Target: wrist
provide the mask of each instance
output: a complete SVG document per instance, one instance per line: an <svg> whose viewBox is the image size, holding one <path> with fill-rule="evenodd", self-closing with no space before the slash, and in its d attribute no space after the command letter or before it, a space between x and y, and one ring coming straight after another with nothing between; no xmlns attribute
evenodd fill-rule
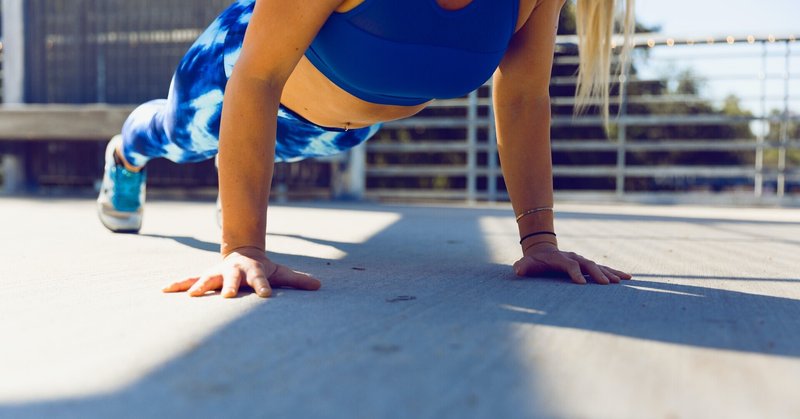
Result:
<svg viewBox="0 0 800 419"><path fill-rule="evenodd" d="M523 255L529 255L533 253L541 251L554 250L558 250L558 244L554 236L553 238L538 240L526 240L521 244Z"/></svg>
<svg viewBox="0 0 800 419"><path fill-rule="evenodd" d="M249 255L262 255L266 253L264 246L252 245L241 245L237 246L222 246L220 253L223 259L227 258L229 256L234 253Z"/></svg>

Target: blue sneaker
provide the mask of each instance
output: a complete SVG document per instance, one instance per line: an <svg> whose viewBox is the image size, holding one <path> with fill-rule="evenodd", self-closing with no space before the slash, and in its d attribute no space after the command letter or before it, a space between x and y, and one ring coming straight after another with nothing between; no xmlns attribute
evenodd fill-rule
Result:
<svg viewBox="0 0 800 419"><path fill-rule="evenodd" d="M137 172L131 172L116 158L115 151L122 142L122 137L118 135L111 139L106 148L104 175L97 202L97 209L100 220L105 227L114 232L127 233L137 233L141 228L146 185L146 175L144 170Z"/></svg>

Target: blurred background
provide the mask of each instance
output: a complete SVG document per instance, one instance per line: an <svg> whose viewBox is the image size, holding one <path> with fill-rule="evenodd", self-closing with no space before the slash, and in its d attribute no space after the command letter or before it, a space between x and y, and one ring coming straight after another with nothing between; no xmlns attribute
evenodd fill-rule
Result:
<svg viewBox="0 0 800 419"><path fill-rule="evenodd" d="M800 195L800 48L792 19L800 15L800 4L788 0L711 2L641 0L637 4L637 32L632 60L615 82L612 113L618 115L607 133L596 113L573 117L577 49L574 36L574 2L568 2L562 14L551 86L553 120L551 129L556 193L558 197L668 203L799 205ZM135 105L166 94L172 72L189 45L231 0L3 0L0 6L0 47L3 107L0 115L0 190L6 194L93 194L101 174L105 144ZM393 201L399 200L506 201L507 197L498 162L490 106L490 83L464 98L439 101L415 118L390 123L364 147L334 158L277 165L273 198L281 200L348 198ZM148 192L173 196L215 196L216 174L212 161L184 166L156 160L149 167Z"/></svg>

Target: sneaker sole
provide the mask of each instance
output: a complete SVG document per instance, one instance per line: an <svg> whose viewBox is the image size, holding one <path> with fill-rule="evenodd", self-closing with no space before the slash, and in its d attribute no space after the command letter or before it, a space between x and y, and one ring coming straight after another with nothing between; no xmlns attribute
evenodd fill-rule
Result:
<svg viewBox="0 0 800 419"><path fill-rule="evenodd" d="M140 214L133 213L124 217L116 217L105 212L104 211L102 204L98 203L98 218L105 227L115 233L122 233L135 234L140 231L142 223L142 215Z"/></svg>

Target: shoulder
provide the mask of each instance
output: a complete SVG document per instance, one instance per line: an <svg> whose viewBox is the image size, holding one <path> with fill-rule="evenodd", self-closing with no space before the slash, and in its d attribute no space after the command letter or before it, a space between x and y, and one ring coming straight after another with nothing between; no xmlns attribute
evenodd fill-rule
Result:
<svg viewBox="0 0 800 419"><path fill-rule="evenodd" d="M557 17L567 0L519 0L519 8L520 8L515 32L517 32L524 27L526 23L530 20L534 12L534 11L547 13L552 15L554 12Z"/></svg>

